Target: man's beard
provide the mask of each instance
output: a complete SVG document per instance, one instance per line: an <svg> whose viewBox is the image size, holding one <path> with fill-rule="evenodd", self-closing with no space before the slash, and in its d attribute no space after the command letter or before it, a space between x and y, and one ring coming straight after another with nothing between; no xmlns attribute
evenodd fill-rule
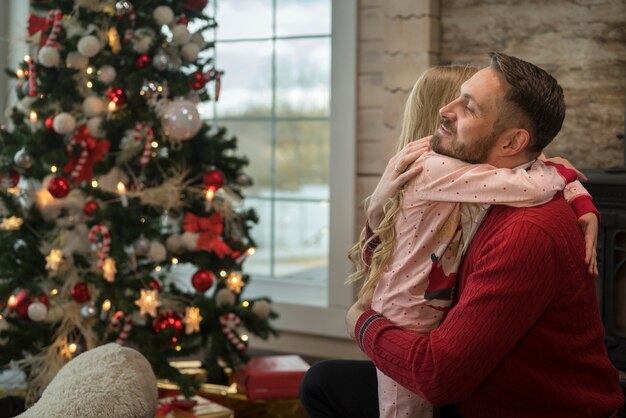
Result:
<svg viewBox="0 0 626 418"><path fill-rule="evenodd" d="M473 164L484 163L487 159L491 150L497 139L498 135L494 130L488 135L480 138L476 141L469 145L459 143L456 133L456 129L452 125L448 119L442 119L441 123L451 134L450 141L445 148L439 131L435 132L430 141L430 147L432 151Z"/></svg>

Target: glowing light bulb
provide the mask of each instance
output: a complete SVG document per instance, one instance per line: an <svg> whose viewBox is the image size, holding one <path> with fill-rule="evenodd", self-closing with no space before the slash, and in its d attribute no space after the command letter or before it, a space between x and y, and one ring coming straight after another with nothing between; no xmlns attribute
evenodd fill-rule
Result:
<svg viewBox="0 0 626 418"><path fill-rule="evenodd" d="M29 115L30 122L34 123L37 122L38 118L38 115L36 111L32 110L31 111Z"/></svg>

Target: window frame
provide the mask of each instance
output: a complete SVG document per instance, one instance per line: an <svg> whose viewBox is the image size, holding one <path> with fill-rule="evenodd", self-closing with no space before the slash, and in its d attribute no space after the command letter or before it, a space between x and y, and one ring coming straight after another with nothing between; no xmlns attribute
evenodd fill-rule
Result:
<svg viewBox="0 0 626 418"><path fill-rule="evenodd" d="M329 183L330 189L330 231L327 286L321 290L326 292L326 303L315 306L301 302L290 303L273 301L273 310L279 314L279 318L273 323L277 330L342 338L348 338L345 326L345 309L351 305L354 295L353 287L344 282L352 271L352 266L347 257L347 253L352 245L355 236L356 186L356 127L357 17L358 8L356 0L331 1L331 83L329 123L330 127ZM291 287L288 282L273 278L269 279L256 278L253 274L244 294L248 298L263 295L272 298L274 290L279 286L288 293L296 294L303 291L305 285L295 282Z"/></svg>

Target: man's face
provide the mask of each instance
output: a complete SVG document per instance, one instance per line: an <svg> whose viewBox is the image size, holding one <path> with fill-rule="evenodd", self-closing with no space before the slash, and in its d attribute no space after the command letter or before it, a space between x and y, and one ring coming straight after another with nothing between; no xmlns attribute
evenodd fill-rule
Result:
<svg viewBox="0 0 626 418"><path fill-rule="evenodd" d="M439 128L431 140L430 145L432 150L441 154L456 158L472 163L479 163L490 162L491 152L499 136L499 132L494 132L494 125L497 117L498 105L503 102L507 87L505 83L495 70L488 67L479 71L461 86L461 93L458 98L440 109L441 123Z"/></svg>

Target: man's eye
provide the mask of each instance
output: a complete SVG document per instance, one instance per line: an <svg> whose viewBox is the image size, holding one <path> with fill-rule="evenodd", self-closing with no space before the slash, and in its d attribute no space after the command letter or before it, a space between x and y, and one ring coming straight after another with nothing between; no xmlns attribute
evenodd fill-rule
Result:
<svg viewBox="0 0 626 418"><path fill-rule="evenodd" d="M473 114L474 112L474 110L469 106L465 106L465 110L468 112Z"/></svg>

